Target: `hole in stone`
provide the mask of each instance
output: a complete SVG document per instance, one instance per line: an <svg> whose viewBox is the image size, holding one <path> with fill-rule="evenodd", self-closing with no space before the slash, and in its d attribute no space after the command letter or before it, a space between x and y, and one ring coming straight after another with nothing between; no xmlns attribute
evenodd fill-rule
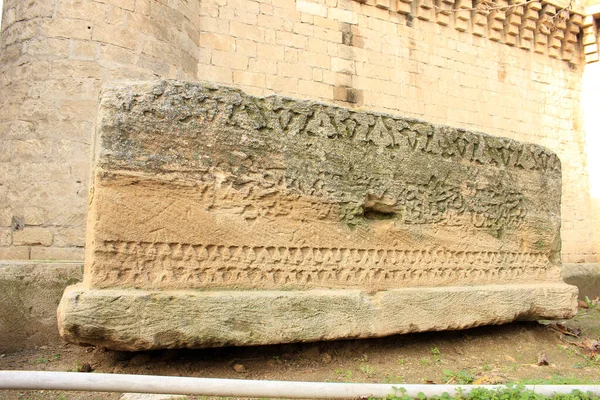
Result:
<svg viewBox="0 0 600 400"><path fill-rule="evenodd" d="M12 219L11 223L11 227L13 231L19 231L24 229L25 223L24 218L22 217L13 216Z"/></svg>
<svg viewBox="0 0 600 400"><path fill-rule="evenodd" d="M365 206L363 211L363 215L365 219L372 220L387 220L392 219L397 215L394 211L383 209L377 207L369 206Z"/></svg>
<svg viewBox="0 0 600 400"><path fill-rule="evenodd" d="M397 200L392 197L385 195L380 195L367 194L367 195L362 206L363 210L363 217L367 220L387 220L396 218L398 209L396 204Z"/></svg>

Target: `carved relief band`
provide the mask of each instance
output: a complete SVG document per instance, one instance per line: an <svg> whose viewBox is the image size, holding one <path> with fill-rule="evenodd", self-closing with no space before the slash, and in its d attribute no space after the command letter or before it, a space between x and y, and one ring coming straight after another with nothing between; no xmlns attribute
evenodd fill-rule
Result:
<svg viewBox="0 0 600 400"><path fill-rule="evenodd" d="M543 147L410 119L273 96L258 99L228 87L167 81L110 87L104 91L99 111L88 225L84 284L67 288L59 309L60 332L70 341L127 350L257 344L378 336L415 331L453 329L523 319L570 317L574 312L576 289L563 283L560 277L560 213L561 169L558 157Z"/></svg>

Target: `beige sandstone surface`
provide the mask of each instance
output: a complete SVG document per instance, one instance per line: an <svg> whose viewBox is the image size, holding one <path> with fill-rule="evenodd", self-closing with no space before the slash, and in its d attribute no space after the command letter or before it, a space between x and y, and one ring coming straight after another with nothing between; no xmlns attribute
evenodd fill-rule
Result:
<svg viewBox="0 0 600 400"><path fill-rule="evenodd" d="M59 309L60 332L67 340L129 350L259 344L377 336L416 331L454 329L526 319L572 317L577 290L560 279L560 214L561 166L557 155L542 147L411 119L280 97L252 97L236 89L211 84L164 81L113 86L104 91L99 110L83 284L67 288Z"/></svg>

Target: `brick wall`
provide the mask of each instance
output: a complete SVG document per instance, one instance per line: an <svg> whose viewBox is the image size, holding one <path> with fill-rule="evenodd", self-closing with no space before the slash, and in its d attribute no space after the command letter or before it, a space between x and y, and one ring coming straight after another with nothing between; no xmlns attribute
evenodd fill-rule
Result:
<svg viewBox="0 0 600 400"><path fill-rule="evenodd" d="M583 124L581 108L583 56L577 34L583 21L574 16L546 34L537 22L557 11L552 5L505 14L439 12L427 1L335 0L203 0L198 2L155 0L51 0L25 1L5 0L0 61L0 132L5 144L0 150L0 258L81 258L85 227L89 146L99 90L103 82L121 79L183 78L203 80L237 86L253 94L266 95L273 93L332 102L351 107L388 112L545 145L558 153L563 163L563 259L568 262L596 262ZM466 8L478 5L476 0L437 3L442 7Z"/></svg>

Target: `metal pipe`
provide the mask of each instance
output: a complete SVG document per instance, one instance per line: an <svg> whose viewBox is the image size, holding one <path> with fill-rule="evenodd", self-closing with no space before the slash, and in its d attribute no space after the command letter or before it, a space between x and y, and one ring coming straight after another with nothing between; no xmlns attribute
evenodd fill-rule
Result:
<svg viewBox="0 0 600 400"><path fill-rule="evenodd" d="M163 376L61 372L19 371L0 371L0 390L48 390L145 393L195 395L230 397L275 398L302 398L335 399L365 397L386 398L389 394L399 393L400 387L405 389L408 396L415 397L421 392L427 396L441 395L446 392L453 396L458 388L462 388L462 393L467 394L474 388L484 388L492 390L506 387L502 385L433 385L411 384L406 385L351 383L333 383L280 381L198 378ZM568 394L574 390L578 390L600 396L600 385L529 385L525 387L539 394L550 396L554 394Z"/></svg>

